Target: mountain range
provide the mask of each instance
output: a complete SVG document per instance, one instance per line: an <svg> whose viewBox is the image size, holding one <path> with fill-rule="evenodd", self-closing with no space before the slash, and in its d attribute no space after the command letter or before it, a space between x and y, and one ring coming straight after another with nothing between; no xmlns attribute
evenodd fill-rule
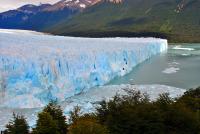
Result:
<svg viewBox="0 0 200 134"><path fill-rule="evenodd" d="M113 37L117 36L130 37L150 36L166 38L171 42L200 42L200 0L63 0L52 5L48 4L38 5L40 6L28 5L24 6L16 10L5 12L0 14L0 28L11 28L30 29L47 32L55 34L69 36L104 37Z"/></svg>
<svg viewBox="0 0 200 134"><path fill-rule="evenodd" d="M50 4L42 4L37 6L31 4L25 5L14 10L10 10L2 13L0 13L0 28L22 29L37 30L41 31L42 29L47 28L63 20L67 20L69 18L73 15L80 12L84 9L97 3L100 0L62 0L52 5Z"/></svg>

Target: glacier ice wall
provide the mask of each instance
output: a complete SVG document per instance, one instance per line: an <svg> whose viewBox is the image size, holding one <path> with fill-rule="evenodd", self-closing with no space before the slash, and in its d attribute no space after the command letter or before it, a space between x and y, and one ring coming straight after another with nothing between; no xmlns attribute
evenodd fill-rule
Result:
<svg viewBox="0 0 200 134"><path fill-rule="evenodd" d="M50 100L54 99L61 101L76 94L86 91L90 88L96 86L104 85L116 76L122 76L131 71L133 67L156 54L160 53L167 50L167 40L151 38L103 38L99 39L95 38L80 38L56 36L43 34L29 31L11 30L0 30L0 106L17 107L29 108L36 107L40 107L46 104Z"/></svg>

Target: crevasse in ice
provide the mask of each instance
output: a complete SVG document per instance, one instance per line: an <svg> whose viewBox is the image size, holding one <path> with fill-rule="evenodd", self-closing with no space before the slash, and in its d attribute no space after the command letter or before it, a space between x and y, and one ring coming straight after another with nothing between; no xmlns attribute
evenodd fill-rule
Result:
<svg viewBox="0 0 200 134"><path fill-rule="evenodd" d="M0 105L3 106L14 107L20 105L23 107L39 107L44 105L49 102L49 100L56 100L61 101L76 94L86 91L92 87L103 85L110 81L112 79L117 76L122 76L131 71L133 67L156 54L160 53L167 50L167 40L162 39L148 38L81 38L47 35L35 32L15 30L0 30Z"/></svg>

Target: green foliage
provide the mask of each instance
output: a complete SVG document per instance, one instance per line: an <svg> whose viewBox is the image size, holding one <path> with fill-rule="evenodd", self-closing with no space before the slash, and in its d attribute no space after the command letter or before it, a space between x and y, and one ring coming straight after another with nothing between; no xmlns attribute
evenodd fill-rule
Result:
<svg viewBox="0 0 200 134"><path fill-rule="evenodd" d="M161 35L165 35L170 42L200 42L200 7L199 9L200 1L198 0L136 0L125 0L120 4L115 4L107 2L101 2L93 6L74 16L69 20L64 21L52 27L47 29L48 32L63 35L81 36L100 37L124 36L127 37L140 36L144 36L143 32L148 33L152 32ZM183 3L183 8L176 10ZM151 34L147 34L147 36L156 36Z"/></svg>
<svg viewBox="0 0 200 134"><path fill-rule="evenodd" d="M77 117L75 118L74 118L73 123L70 125L69 130L69 134L108 134L108 130L107 129L104 125L100 124L94 115L84 115L82 116L76 113L78 112L76 110L77 106L73 112L77 114L71 114L74 115L78 115L74 117Z"/></svg>
<svg viewBox="0 0 200 134"><path fill-rule="evenodd" d="M20 116L15 114L14 112L13 115L13 120L12 120L6 125L6 129L4 133L7 134L28 134L29 132L29 127L27 123L25 118L23 117L25 116Z"/></svg>
<svg viewBox="0 0 200 134"><path fill-rule="evenodd" d="M77 106L70 114L70 123L69 128L65 122L65 118L61 109L59 105L56 104L56 102L51 102L46 106L42 112L38 114L38 118L36 126L33 130L32 134L97 134L200 134L200 88L196 89L192 89L188 91L182 96L179 98L173 99L169 97L169 94L161 94L157 100L152 102L146 94L141 94L141 93L131 89L124 89L128 94L121 96L117 95L111 100L107 102L105 101L100 102L100 106L96 108L97 112L92 114L87 114L83 115L80 111L82 110ZM28 126L24 117L13 114L13 119L6 127L5 134L28 134Z"/></svg>
<svg viewBox="0 0 200 134"><path fill-rule="evenodd" d="M190 107L194 108L196 105L188 107L186 104L181 101L184 96L189 96L193 98L200 96L199 92L193 91L187 91L183 97L175 101L170 98L168 94L163 94L154 102L149 101L147 96L137 92L132 91L134 90L128 90L128 95L122 96L117 96L112 100L108 102L102 101L99 108L97 108L97 117L101 124L105 125L112 134L153 134L198 134L200 131L200 123L196 112ZM194 102L197 103L194 99Z"/></svg>
<svg viewBox="0 0 200 134"><path fill-rule="evenodd" d="M51 117L50 113L44 111L38 114L38 118L36 126L37 127L33 129L33 134L60 134L58 130L58 126L57 122L53 120L52 115Z"/></svg>
<svg viewBox="0 0 200 134"><path fill-rule="evenodd" d="M189 91L185 92L183 96L182 96L177 100L177 104L178 103L184 104L187 108L188 106L192 111L196 113L197 117L199 120L200 122L200 87L199 87L195 89L190 89Z"/></svg>
<svg viewBox="0 0 200 134"><path fill-rule="evenodd" d="M162 129L164 126L163 127L160 111L156 110L156 108L153 104L149 102L147 96L138 92L133 91L135 90L127 90L129 91L128 95L124 96L121 97L117 96L112 100L108 102L103 101L100 105L102 106L98 108L97 109L97 116L102 124L105 124L108 128L112 134L119 134L123 133L124 134L139 133L143 133L145 132L146 134L151 133L153 134L158 133L163 133Z"/></svg>
<svg viewBox="0 0 200 134"><path fill-rule="evenodd" d="M196 111L200 110L200 87L195 89L190 89L190 90L185 92L183 96L181 96L178 100L178 102L183 103L189 107L194 111Z"/></svg>
<svg viewBox="0 0 200 134"><path fill-rule="evenodd" d="M58 130L60 133L61 134L65 134L67 133L67 129L66 118L63 114L63 112L60 106L56 104L58 103L56 102L50 102L44 109L44 110L42 111L47 112L51 115L53 119L56 123L58 126Z"/></svg>
<svg viewBox="0 0 200 134"><path fill-rule="evenodd" d="M78 120L80 118L81 110L79 106L75 106L73 110L73 111L70 112L70 117L69 121L72 122L76 122L76 120Z"/></svg>
<svg viewBox="0 0 200 134"><path fill-rule="evenodd" d="M166 33L170 33L172 30L173 29L170 23L170 21L167 21L167 22L161 25L160 30L162 32Z"/></svg>
<svg viewBox="0 0 200 134"><path fill-rule="evenodd" d="M102 125L98 123L94 120L88 119L81 119L77 120L74 124L72 124L69 129L69 134L108 134L108 131L105 126Z"/></svg>
<svg viewBox="0 0 200 134"><path fill-rule="evenodd" d="M66 134L67 132L67 128L66 119L61 108L57 103L52 101L52 102L49 103L38 116L37 124L35 129L34 132L41 134L52 134L54 132L56 134Z"/></svg>

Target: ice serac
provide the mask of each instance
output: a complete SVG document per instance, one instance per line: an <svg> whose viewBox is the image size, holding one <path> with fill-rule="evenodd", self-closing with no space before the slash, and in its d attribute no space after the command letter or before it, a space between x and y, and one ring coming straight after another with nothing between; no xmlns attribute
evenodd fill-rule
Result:
<svg viewBox="0 0 200 134"><path fill-rule="evenodd" d="M103 38L99 39L95 38L81 38L47 35L35 32L15 30L0 30L0 96L0 106L19 107L23 107L27 108L32 107L39 107L45 105L50 100L54 99L61 101L76 94L86 91L92 87L103 85L110 81L112 79L117 76L122 76L129 72L138 64L148 59L154 55L158 54L167 50L167 40L151 38Z"/></svg>

